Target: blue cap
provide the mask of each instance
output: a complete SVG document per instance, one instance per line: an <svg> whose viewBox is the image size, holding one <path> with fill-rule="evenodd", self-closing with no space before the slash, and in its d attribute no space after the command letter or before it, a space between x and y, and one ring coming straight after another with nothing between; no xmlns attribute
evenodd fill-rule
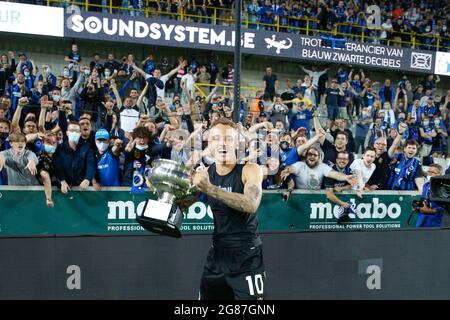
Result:
<svg viewBox="0 0 450 320"><path fill-rule="evenodd" d="M96 140L101 140L101 139L105 140L109 140L110 138L108 131L104 129L100 129L96 132L95 137Z"/></svg>
<svg viewBox="0 0 450 320"><path fill-rule="evenodd" d="M261 112L260 115L262 117L267 117L267 114L265 112Z"/></svg>

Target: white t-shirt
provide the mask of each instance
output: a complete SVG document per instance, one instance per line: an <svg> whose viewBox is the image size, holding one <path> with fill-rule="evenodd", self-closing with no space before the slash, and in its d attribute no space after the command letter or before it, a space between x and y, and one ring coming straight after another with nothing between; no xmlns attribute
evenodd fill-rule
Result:
<svg viewBox="0 0 450 320"><path fill-rule="evenodd" d="M124 131L128 132L132 132L136 126L137 123L139 119L139 112L132 108L128 109L124 109L120 114L120 119L121 127Z"/></svg>
<svg viewBox="0 0 450 320"><path fill-rule="evenodd" d="M315 167L311 168L303 161L298 161L291 166L295 168L294 174L296 181L296 188L305 189L320 189L324 177L328 177L329 174L332 170L332 168L325 164L321 162Z"/></svg>
<svg viewBox="0 0 450 320"><path fill-rule="evenodd" d="M358 169L361 173L364 186L365 185L375 170L376 167L374 163L371 164L370 168L369 168L364 164L364 160L362 159L357 159L352 162L352 163L350 167L351 171L355 173ZM358 189L358 184L357 184L353 186L353 189L356 190Z"/></svg>
<svg viewBox="0 0 450 320"><path fill-rule="evenodd" d="M194 87L195 81L194 77L190 74L185 74L181 79L182 83L184 81L186 81L186 86L187 90L192 91Z"/></svg>

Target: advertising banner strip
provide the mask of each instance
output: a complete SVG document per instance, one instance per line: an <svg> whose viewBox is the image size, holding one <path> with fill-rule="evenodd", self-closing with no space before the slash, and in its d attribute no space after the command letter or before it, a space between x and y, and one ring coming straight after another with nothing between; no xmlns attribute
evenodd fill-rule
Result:
<svg viewBox="0 0 450 320"><path fill-rule="evenodd" d="M0 2L0 32L6 32L86 39L159 46L177 47L229 52L233 52L234 40L234 27L187 22L160 18L156 19L82 11L78 6L72 6L67 9L5 2ZM243 33L241 41L242 53L327 63L335 63L392 70L426 73L435 72L448 75L450 71L448 54L438 52L438 62L435 52L388 46L372 43L353 42L323 34L316 34L312 36L261 30L256 31L248 30Z"/></svg>
<svg viewBox="0 0 450 320"><path fill-rule="evenodd" d="M131 194L128 188L115 188L102 191L71 191L69 195L64 195L59 192L54 193L55 208L46 208L43 190L38 187L25 190L20 188L0 187L0 237L27 235L46 235L50 234L65 235L118 234L131 233L148 234L136 221L136 216L140 215L148 198L156 199L152 193L138 194ZM296 191L287 203L283 201L280 192L265 192L258 213L260 231L306 231L329 230L381 230L414 227L415 219L408 225L407 221L411 211L411 201L417 198L417 194L410 192L374 192L360 199L350 192L338 195L344 201L353 200L356 205L356 213L349 222L338 224L339 207L328 202L323 192L312 192ZM189 208L182 225L183 234L196 233L210 233L214 230L213 215L210 207L202 202L196 202Z"/></svg>
<svg viewBox="0 0 450 320"><path fill-rule="evenodd" d="M0 32L8 32L47 36L64 37L64 9L60 8L22 4L18 3L0 2Z"/></svg>
<svg viewBox="0 0 450 320"><path fill-rule="evenodd" d="M435 53L430 51L413 50L408 48L397 47L375 44L354 42L343 39L331 38L325 35L317 35L313 37L291 33L284 33L265 31L247 31L241 36L242 53L294 59L347 64L401 71L408 71L430 73L434 71ZM146 45L183 47L188 48L232 52L234 43L234 27L218 26L165 19L157 19L141 17L132 17L99 13L76 12L71 14L65 13L65 37L135 43Z"/></svg>

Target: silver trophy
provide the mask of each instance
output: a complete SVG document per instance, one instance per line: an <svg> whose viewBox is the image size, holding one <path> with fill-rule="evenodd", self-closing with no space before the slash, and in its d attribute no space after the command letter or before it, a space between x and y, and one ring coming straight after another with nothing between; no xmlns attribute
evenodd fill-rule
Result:
<svg viewBox="0 0 450 320"><path fill-rule="evenodd" d="M157 194L159 200L147 200L141 215L137 217L138 223L145 229L152 232L173 237L180 238L181 234L180 230L183 218L183 213L179 206L183 201L187 202L198 194L198 190L190 184L190 171L184 164L165 159L154 160L151 169L147 171L146 177L154 190Z"/></svg>

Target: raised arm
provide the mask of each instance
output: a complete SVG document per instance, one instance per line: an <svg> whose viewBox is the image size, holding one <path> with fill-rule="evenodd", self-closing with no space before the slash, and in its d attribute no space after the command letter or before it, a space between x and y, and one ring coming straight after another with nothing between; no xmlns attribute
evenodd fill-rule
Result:
<svg viewBox="0 0 450 320"><path fill-rule="evenodd" d="M123 103L119 93L117 89L117 86L115 82L112 82L110 86L116 98L116 103L119 110L122 108Z"/></svg>
<svg viewBox="0 0 450 320"><path fill-rule="evenodd" d="M390 158L393 158L396 150L399 145L402 138L403 134L407 127L407 125L403 123L400 123L399 126L399 131L397 136L394 140L391 146L388 151L388 154Z"/></svg>
<svg viewBox="0 0 450 320"><path fill-rule="evenodd" d="M258 164L249 164L244 165L242 178L244 185L244 193L227 192L216 186L211 184L207 170L203 166L202 170L195 172L193 176L193 184L197 186L199 190L211 197L219 200L224 204L233 209L242 212L253 214L257 211L262 197L262 185L263 175L261 167Z"/></svg>
<svg viewBox="0 0 450 320"><path fill-rule="evenodd" d="M317 116L318 115L314 115L313 121L314 123L314 127L316 132L320 132L325 129L323 129ZM322 146L325 141L325 135L319 137L319 141Z"/></svg>
<svg viewBox="0 0 450 320"><path fill-rule="evenodd" d="M38 126L39 132L44 133L45 133L45 118L47 110L53 106L53 102L49 101L51 102L48 101L48 96L44 96L41 100L40 109L41 107L39 118Z"/></svg>
<svg viewBox="0 0 450 320"><path fill-rule="evenodd" d="M137 105L140 109L143 102L143 98L144 98L146 94L148 89L149 84L146 80L146 84L144 88L138 98L137 103Z"/></svg>
<svg viewBox="0 0 450 320"><path fill-rule="evenodd" d="M302 155L305 150L306 150L313 145L318 141L319 141L322 136L323 136L324 138L326 133L324 129L320 129L320 130L314 137L310 138L307 142L302 145L298 147L297 146L297 151L298 155Z"/></svg>
<svg viewBox="0 0 450 320"><path fill-rule="evenodd" d="M11 132L20 132L21 130L19 124L20 119L22 112L23 106L27 104L28 104L28 98L24 97L19 99L18 104L12 119L11 124Z"/></svg>

